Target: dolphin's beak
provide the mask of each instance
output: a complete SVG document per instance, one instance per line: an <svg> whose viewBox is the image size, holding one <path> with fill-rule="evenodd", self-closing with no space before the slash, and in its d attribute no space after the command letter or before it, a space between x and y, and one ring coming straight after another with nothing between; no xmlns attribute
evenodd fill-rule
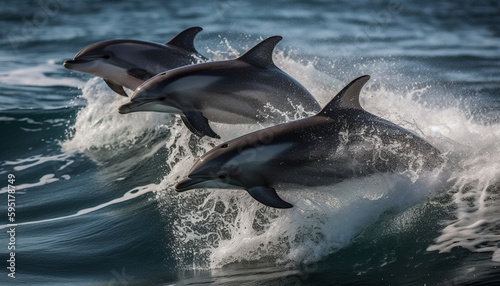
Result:
<svg viewBox="0 0 500 286"><path fill-rule="evenodd" d="M202 178L187 178L179 182L175 187L176 191L181 192L196 188L197 188L196 185L197 185L207 181L206 180Z"/></svg>
<svg viewBox="0 0 500 286"><path fill-rule="evenodd" d="M74 58L75 59L69 59L64 61L63 66L66 68L71 69L77 65L87 63L96 60L104 58L100 56L86 56L77 54Z"/></svg>
<svg viewBox="0 0 500 286"><path fill-rule="evenodd" d="M167 105L161 104L161 102L153 100L134 100L120 106L118 110L120 114L124 114L134 112L145 111L154 112L158 112L176 114L181 114L182 111L173 107ZM130 97L134 98L138 95L136 92Z"/></svg>
<svg viewBox="0 0 500 286"><path fill-rule="evenodd" d="M65 60L63 64L64 65L70 64L85 63L90 61L92 60L78 59L73 59L71 60Z"/></svg>
<svg viewBox="0 0 500 286"><path fill-rule="evenodd" d="M127 103L122 105L118 108L118 112L121 114L125 114L133 112L139 110L134 110L139 106L145 104L145 102L129 102Z"/></svg>
<svg viewBox="0 0 500 286"><path fill-rule="evenodd" d="M121 105L118 109L118 112L121 114L125 114L130 113L131 107L130 108L131 102L129 102L129 103Z"/></svg>
<svg viewBox="0 0 500 286"><path fill-rule="evenodd" d="M75 65L76 65L82 62L83 61L77 60L65 60L63 64L64 67L68 69L72 69L74 66Z"/></svg>
<svg viewBox="0 0 500 286"><path fill-rule="evenodd" d="M83 68L82 72L83 71L85 72L84 64L90 63L91 62L95 60L96 59L80 59L76 58L72 60L66 60L63 62L63 66L68 69L79 70Z"/></svg>
<svg viewBox="0 0 500 286"><path fill-rule="evenodd" d="M179 182L175 187L176 191L181 192L193 189L202 188L228 189L244 189L244 187L239 186L226 183L216 179L204 177L189 177Z"/></svg>

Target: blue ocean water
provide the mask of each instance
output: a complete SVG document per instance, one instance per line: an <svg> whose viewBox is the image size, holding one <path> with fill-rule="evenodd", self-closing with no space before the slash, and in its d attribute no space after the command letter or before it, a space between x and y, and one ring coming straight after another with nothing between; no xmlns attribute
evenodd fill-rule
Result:
<svg viewBox="0 0 500 286"><path fill-rule="evenodd" d="M0 229L1 285L466 285L493 285L500 282L500 31L500 5L495 1L254 1L228 0L206 1L81 1L59 0L7 1L0 10L0 131ZM282 211L264 207L240 190L204 190L176 193L173 185L183 178L197 157L223 141L256 129L260 126L214 126L223 140L193 137L177 117L158 113L118 114L117 107L129 100L113 93L101 79L65 69L61 64L90 43L115 38L137 39L163 43L185 28L199 25L204 29L196 38L195 47L211 60L232 59L268 36L283 35L274 55L275 63L305 86L324 105L347 83L364 73L372 76L361 96L363 108L419 134L445 153L448 162L442 170L430 173L379 174L321 188L298 187L279 194L296 207ZM14 269L9 269L11 252L15 254ZM8 202L15 202L15 209L8 209Z"/></svg>

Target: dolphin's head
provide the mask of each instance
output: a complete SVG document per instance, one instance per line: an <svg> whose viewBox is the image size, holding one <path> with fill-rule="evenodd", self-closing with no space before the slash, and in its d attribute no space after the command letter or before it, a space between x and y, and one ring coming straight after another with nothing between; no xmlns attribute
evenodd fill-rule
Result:
<svg viewBox="0 0 500 286"><path fill-rule="evenodd" d="M288 142L275 142L271 134L267 134L263 137L262 133L252 133L220 145L211 150L201 157L194 165L188 174L188 178L177 184L176 191L184 191L197 188L215 188L248 189L259 186L268 186L273 184L273 173L277 170L276 166L282 159L283 154L290 150L293 144Z"/></svg>
<svg viewBox="0 0 500 286"><path fill-rule="evenodd" d="M179 114L183 111L178 107L179 103L173 98L168 85L168 81L162 80L166 77L166 73L164 72L146 81L137 88L131 96L131 101L119 107L119 113L124 114L141 111L152 111L170 113Z"/></svg>
<svg viewBox="0 0 500 286"><path fill-rule="evenodd" d="M63 65L67 68L95 75L102 76L104 72L103 69L106 65L113 65L119 67L125 68L129 65L120 57L121 52L119 48L126 47L125 41L113 40L111 41L106 41L95 43L84 48L77 53L72 60L66 60Z"/></svg>
<svg viewBox="0 0 500 286"><path fill-rule="evenodd" d="M247 176L251 176L252 171L246 162L242 161L241 154L244 150L239 150L240 148L236 147L237 144L225 143L213 149L200 158L191 169L187 178L176 185L176 190L180 192L192 189L201 188L243 189L247 187Z"/></svg>
<svg viewBox="0 0 500 286"><path fill-rule="evenodd" d="M181 113L185 110L198 110L203 103L203 97L210 88L215 85L220 78L216 75L211 74L209 68L218 65L215 63L202 63L193 65L180 67L160 73L145 82L135 89L130 102L121 106L118 111L123 114L138 111L152 111L172 113Z"/></svg>
<svg viewBox="0 0 500 286"><path fill-rule="evenodd" d="M72 60L66 60L63 64L66 68L94 75L120 84L129 88L134 89L146 79L151 77L147 75L154 72L155 66L144 62L144 55L154 48L152 43L130 40L111 40L95 43L84 48L76 54ZM138 70L141 73L138 77Z"/></svg>
<svg viewBox="0 0 500 286"><path fill-rule="evenodd" d="M276 208L289 208L293 206L279 197L274 188L276 181L280 175L280 166L283 158L282 155L288 152L293 144L282 142L272 142L273 140L268 141L254 140L258 137L254 134L261 134L257 132L233 140L223 144L213 149L200 158L190 171L188 178L180 182L175 187L177 192L181 192L197 188L245 189L256 200L265 205Z"/></svg>

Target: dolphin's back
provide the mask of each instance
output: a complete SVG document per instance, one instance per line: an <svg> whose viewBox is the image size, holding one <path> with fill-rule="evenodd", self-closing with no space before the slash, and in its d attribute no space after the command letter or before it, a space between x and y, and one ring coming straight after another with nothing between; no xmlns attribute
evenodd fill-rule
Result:
<svg viewBox="0 0 500 286"><path fill-rule="evenodd" d="M275 66L258 67L243 61L237 59L225 61L204 63L181 67L170 71L159 77L150 81L149 85L164 86L173 102L180 103L184 106L191 106L201 111L209 121L234 124L243 123L249 124L259 122L282 123L286 121L286 115L293 115L299 106L303 107L307 112L317 112L320 108L315 98L297 81Z"/></svg>
<svg viewBox="0 0 500 286"><path fill-rule="evenodd" d="M298 183L311 186L335 183L353 177L360 177L377 173L414 171L429 170L441 164L440 152L425 140L402 128L368 113L344 111L340 110L338 120L322 117L308 118L290 125L285 124L277 128L272 128L267 132L274 135L271 145L283 145L289 142L293 142L286 151L278 154L267 163L263 175L267 177L269 181L284 183ZM263 150L267 147L258 146Z"/></svg>
<svg viewBox="0 0 500 286"><path fill-rule="evenodd" d="M362 77L354 81L340 92L324 109L315 116L297 121L273 127L266 132L272 135L273 140L270 144L284 144L288 142L293 142L286 152L276 155L269 163L270 180L285 182L294 182L309 185L318 185L337 182L351 177L364 176L376 173L387 172L404 172L408 170L419 171L423 169L431 169L442 163L439 150L414 133L364 110L359 103L359 92L369 77ZM283 170L280 172L273 172L272 169ZM287 172L282 169L287 167Z"/></svg>

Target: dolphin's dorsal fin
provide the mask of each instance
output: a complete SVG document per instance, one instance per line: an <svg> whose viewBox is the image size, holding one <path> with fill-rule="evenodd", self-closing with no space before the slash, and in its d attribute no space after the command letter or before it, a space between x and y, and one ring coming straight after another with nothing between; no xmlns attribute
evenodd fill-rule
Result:
<svg viewBox="0 0 500 286"><path fill-rule="evenodd" d="M260 42L238 58L238 60L243 61L254 66L259 67L265 67L274 66L274 61L273 63L272 57L273 51L278 42L282 40L282 36L272 36Z"/></svg>
<svg viewBox="0 0 500 286"><path fill-rule="evenodd" d="M183 49L189 52L194 53L198 53L194 46L194 40L195 36L203 29L200 27L191 27L181 32L174 37L169 41L165 44L168 45L175 46Z"/></svg>
<svg viewBox="0 0 500 286"><path fill-rule="evenodd" d="M345 108L363 110L363 108L361 107L359 98L361 89L370 78L368 74L355 79L346 86L325 106L317 115L331 117L335 116L335 110L341 108Z"/></svg>

